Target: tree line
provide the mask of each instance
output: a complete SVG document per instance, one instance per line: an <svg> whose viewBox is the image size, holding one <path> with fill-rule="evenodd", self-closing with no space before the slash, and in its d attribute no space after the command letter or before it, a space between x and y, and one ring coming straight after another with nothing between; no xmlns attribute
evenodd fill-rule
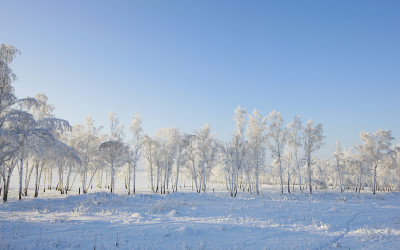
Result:
<svg viewBox="0 0 400 250"><path fill-rule="evenodd" d="M192 133L186 133L177 128L163 128L156 131L153 136L145 134L142 128L142 122L139 112L133 117L126 136L126 131L116 115L111 112L109 116L110 128L109 133L102 133L102 127L95 125L93 119L88 115L84 124L70 125L68 121L54 117L54 106L48 103L46 94L38 94L31 98L17 99L12 84L17 77L9 65L20 52L11 45L2 44L0 51L0 190L3 196L3 202L7 201L11 177L15 171L18 176L19 199L28 195L29 183L34 180L34 197L38 196L40 189L56 189L62 194L69 192L77 178L80 180L79 193L86 193L93 185L108 188L113 194L118 175L122 177L128 194L136 193L136 172L139 164L144 164L150 188L154 193L164 194L178 191L179 181L188 180L193 191L206 192L210 182L223 184L233 198L240 190L259 194L261 184L279 185L281 193L290 193L294 188L312 193L313 187L326 188L340 188L341 193L348 189L352 189L356 192L368 187L375 195L376 190L392 191L398 189L400 177L400 146L392 147L393 138L390 130L379 130L373 133L360 132L361 144L348 149L342 148L339 141L331 159L317 159L313 154L322 147L324 139L322 124L317 124L311 119L304 123L299 116L295 116L292 122L285 124L281 114L275 110L263 117L256 109L249 115L244 108L239 106L235 109L233 119L235 126L231 140L225 143L217 139L208 123ZM53 183L53 174L57 175L57 183Z"/></svg>

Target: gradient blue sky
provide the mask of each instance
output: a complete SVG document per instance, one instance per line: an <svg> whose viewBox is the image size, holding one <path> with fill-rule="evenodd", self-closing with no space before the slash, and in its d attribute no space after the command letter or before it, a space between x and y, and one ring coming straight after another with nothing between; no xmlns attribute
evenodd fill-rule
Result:
<svg viewBox="0 0 400 250"><path fill-rule="evenodd" d="M323 125L327 143L319 155L330 156L334 150L334 143L339 139L346 148L359 143L359 130L391 129L398 144L400 117L400 1L157 1L14 1L2 0L0 6L0 42L14 45L22 52L12 65L19 79L14 85L18 97L32 96L43 91L55 107L57 116L68 120L73 124L81 122L90 113L98 125L108 126L108 112L115 111L125 125L129 125L131 116L141 111L145 133L153 134L157 128L176 126L190 133L208 121L219 139L229 140L234 126L232 119L234 108L239 104L250 112L256 107L264 116L275 109L282 113L286 122L290 122L295 114L301 115L304 121L310 118Z"/></svg>

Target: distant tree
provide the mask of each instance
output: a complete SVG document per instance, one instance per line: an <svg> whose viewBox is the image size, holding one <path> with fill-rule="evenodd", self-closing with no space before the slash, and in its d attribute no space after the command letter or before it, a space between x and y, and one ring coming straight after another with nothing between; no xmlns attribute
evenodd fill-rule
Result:
<svg viewBox="0 0 400 250"><path fill-rule="evenodd" d="M282 159L287 138L287 130L284 124L283 119L280 113L274 110L268 116L269 125L267 127L268 147L272 154L272 157L275 161L279 168L281 188L281 192L283 195L283 176L282 163Z"/></svg>
<svg viewBox="0 0 400 250"><path fill-rule="evenodd" d="M300 116L295 116L293 121L287 125L288 132L287 135L287 146L290 153L290 157L293 158L293 161L297 169L299 178L299 188L302 193L302 189L303 191L302 184L301 165L302 159L300 156L300 152L302 144L303 136L303 126L300 119ZM289 179L288 182L289 184Z"/></svg>
<svg viewBox="0 0 400 250"><path fill-rule="evenodd" d="M311 165L313 164L312 159L312 153L321 148L324 139L323 132L322 124L317 124L319 125L314 126L314 122L311 118L310 120L308 120L307 124L304 129L304 141L303 145L304 149L305 159L307 163L308 177L308 182L310 194L312 194L312 174Z"/></svg>
<svg viewBox="0 0 400 250"><path fill-rule="evenodd" d="M265 161L266 139L266 134L265 136L266 128L266 118L261 116L255 108L253 114L249 116L249 120L247 128L248 147L249 163L250 169L254 172L256 193L259 194L259 181L260 173L264 167ZM248 174L248 179L250 191L251 192L250 178L250 174Z"/></svg>
<svg viewBox="0 0 400 250"><path fill-rule="evenodd" d="M110 169L110 192L113 193L115 192L115 178L116 170L124 164L125 164L128 150L126 146L121 141L117 140L111 140L102 143L99 148L99 149L106 163L107 162L108 166Z"/></svg>
<svg viewBox="0 0 400 250"><path fill-rule="evenodd" d="M356 193L360 193L360 192L362 188L362 180L364 173L368 171L368 162L366 161L366 157L363 145L358 145L353 148L353 149L346 153L345 152L345 157L347 164L348 165L352 167L355 171L357 175L357 182L355 190Z"/></svg>
<svg viewBox="0 0 400 250"><path fill-rule="evenodd" d="M163 128L156 131L153 139L155 142L155 146L153 154L154 162L157 167L157 184L156 193L159 186L161 194L165 194L167 189L169 189L169 182L172 168L174 164L175 158L177 153L178 145L180 138L180 131L176 128Z"/></svg>
<svg viewBox="0 0 400 250"><path fill-rule="evenodd" d="M344 153L343 155L343 150L339 141L336 144L336 150L334 153L334 158L339 181L340 187L340 191L341 193L344 192L343 183L343 170L345 162Z"/></svg>
<svg viewBox="0 0 400 250"><path fill-rule="evenodd" d="M109 168L110 172L110 192L114 194L115 188L115 178L116 170L123 166L127 162L128 154L128 148L123 141L124 134L124 130L123 125L120 125L118 117L112 112L110 112L109 117L110 125L110 129L109 140L102 143L99 148L101 154L103 159L107 164Z"/></svg>
<svg viewBox="0 0 400 250"><path fill-rule="evenodd" d="M181 170L181 165L184 165L185 163L185 151L190 141L190 139L191 135L186 134L182 134L179 130L180 137L179 141L177 143L177 153L175 161L175 172L176 174L174 186L174 192L177 192L178 184L179 179Z"/></svg>
<svg viewBox="0 0 400 250"><path fill-rule="evenodd" d="M247 148L245 136L246 120L245 121L246 114L246 110L241 108L240 105L234 110L234 115L233 119L236 124L233 136L229 145L231 148L232 163L231 167L233 167L227 171L231 174L229 179L230 181L229 189L232 197L236 197L238 189L239 181L239 174L242 170L243 165L246 155L246 146Z"/></svg>
<svg viewBox="0 0 400 250"><path fill-rule="evenodd" d="M373 194L377 193L376 192L376 177L377 169L383 162L385 158L393 154L393 150L391 148L391 143L394 139L391 134L391 130L384 130L379 129L375 133L371 133L363 131L360 132L360 137L363 144L363 151L364 149L366 159L370 162L373 168L374 173L373 186Z"/></svg>
<svg viewBox="0 0 400 250"><path fill-rule="evenodd" d="M207 186L207 181L216 162L216 158L219 147L215 139L213 134L211 133L211 129L208 123L203 126L203 127L196 131L195 136L197 142L196 144L198 148L199 165L198 169L199 171L198 175L199 177L199 187L198 192L200 193L201 191L206 192Z"/></svg>
<svg viewBox="0 0 400 250"><path fill-rule="evenodd" d="M154 155L156 148L156 143L152 138L147 135L144 135L143 140L143 149L145 161L146 170L147 176L149 180L152 192L156 193L155 185L154 180L156 172L156 167L155 162Z"/></svg>
<svg viewBox="0 0 400 250"><path fill-rule="evenodd" d="M131 168L133 171L133 192L135 195L136 189L136 170L141 153L143 145L143 132L141 124L142 122L139 112L135 115L137 116L132 118L132 120L130 128L129 128L132 134L132 138L129 144L128 157L128 195L130 194L131 172Z"/></svg>
<svg viewBox="0 0 400 250"><path fill-rule="evenodd" d="M69 144L76 152L81 160L81 164L78 168L78 172L81 178L82 190L83 193L86 193L88 189L92 184L93 179L96 174L102 163L100 159L99 147L98 146L100 143L100 132L103 127L96 127L92 118L89 115L86 119L86 125L78 124L73 126L71 134L69 140Z"/></svg>

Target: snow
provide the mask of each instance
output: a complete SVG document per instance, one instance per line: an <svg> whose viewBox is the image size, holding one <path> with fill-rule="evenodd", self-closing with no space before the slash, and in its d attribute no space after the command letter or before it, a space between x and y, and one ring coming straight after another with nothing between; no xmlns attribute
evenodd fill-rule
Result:
<svg viewBox="0 0 400 250"><path fill-rule="evenodd" d="M373 194L368 193L356 194L348 192L341 194L336 191L316 190L313 195L297 193L279 195L278 188L264 187L259 196L241 193L235 198L230 198L228 192L218 188L215 193L197 194L189 191L163 195L151 194L143 188L139 194L127 196L121 189L119 194L112 194L102 191L81 195L75 194L61 195L57 192L48 190L37 199L26 197L21 201L14 199L0 205L0 249L50 249L54 248L71 249L112 249L116 248L127 249L313 249L341 248L349 249L398 249L400 245L400 192Z"/></svg>

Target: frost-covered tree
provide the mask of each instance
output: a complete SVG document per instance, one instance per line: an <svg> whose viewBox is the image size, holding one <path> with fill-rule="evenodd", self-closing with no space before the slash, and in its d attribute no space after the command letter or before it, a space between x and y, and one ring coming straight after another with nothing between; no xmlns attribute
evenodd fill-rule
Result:
<svg viewBox="0 0 400 250"><path fill-rule="evenodd" d="M211 175L212 170L217 163L218 159L217 159L220 147L220 145L211 132L211 129L208 123L196 131L193 135L185 135L185 142L184 154L182 155L182 159L191 177L192 181L192 191L194 187L199 194L201 191L206 192L207 188L207 183Z"/></svg>
<svg viewBox="0 0 400 250"><path fill-rule="evenodd" d="M154 136L155 146L156 146L153 155L154 163L157 167L157 182L156 193L158 190L159 186L161 194L166 194L168 188L169 190L169 184L172 168L173 167L178 148L178 144L180 140L180 133L179 129L175 128L163 128L156 131Z"/></svg>
<svg viewBox="0 0 400 250"><path fill-rule="evenodd" d="M279 168L280 180L281 188L281 192L283 195L283 178L282 159L287 138L287 129L284 125L283 119L280 113L274 110L268 116L269 125L267 126L268 146L269 150L271 151L272 157Z"/></svg>
<svg viewBox="0 0 400 250"><path fill-rule="evenodd" d="M147 135L144 135L143 140L143 150L145 162L147 176L150 183L150 186L153 193L156 193L155 184L156 165L155 162L154 155L156 148L156 143L152 138Z"/></svg>
<svg viewBox="0 0 400 250"><path fill-rule="evenodd" d="M355 192L359 194L362 188L362 181L364 176L368 171L369 166L369 162L367 162L366 153L364 149L363 145L358 145L349 150L344 152L344 156L346 164L348 167L350 171L355 173L355 178L357 179L356 183Z"/></svg>
<svg viewBox="0 0 400 250"><path fill-rule="evenodd" d="M33 107L32 113L36 119L37 126L38 128L46 131L51 134L55 141L65 144L66 148L65 149L63 145L61 148L55 148L60 149L60 157L64 157L61 155L67 152L67 154L77 156L74 150L67 145L62 140L66 141L66 133L71 131L72 127L68 121L59 118L55 118L53 114L54 107L50 104L46 103L48 99L46 95L42 94L39 94L34 97L38 100L39 105ZM57 164L58 170L59 181L57 187L57 188L62 194L67 190L60 182L60 180L63 180L63 173L65 168L68 167L67 169L69 173L67 176L67 184L69 183L69 179L71 171L73 166L66 164L66 161L61 161L65 164ZM36 150L37 154L41 158L45 157L43 153L37 153L45 149L41 148L42 144L37 144L38 150ZM58 150L52 152L55 158L58 154Z"/></svg>
<svg viewBox="0 0 400 250"><path fill-rule="evenodd" d="M301 167L302 157L300 157L300 152L302 144L303 136L303 126L300 119L300 116L295 116L293 121L292 122L288 124L287 129L288 127L287 138L287 146L290 153L290 156L293 160L294 165L296 166L298 174L299 186L300 191L302 192L303 188L302 187L302 182ZM289 179L288 181L288 185L289 185ZM289 187L288 186L288 191L289 191Z"/></svg>
<svg viewBox="0 0 400 250"><path fill-rule="evenodd" d="M345 160L343 150L339 141L336 144L336 150L334 153L334 159L337 172L339 181L340 189L340 193L344 192L343 181L343 170L345 162Z"/></svg>
<svg viewBox="0 0 400 250"><path fill-rule="evenodd" d="M17 142L14 139L13 132L8 129L13 127L12 126L9 113L13 111L12 106L18 101L14 94L14 90L11 83L16 80L16 75L8 65L12 62L16 55L20 53L17 49L10 45L1 44L0 49L0 173L2 178L3 190L3 202L7 201L9 183L15 164L9 164L8 161L12 159L18 148Z"/></svg>
<svg viewBox="0 0 400 250"><path fill-rule="evenodd" d="M177 192L178 184L179 179L181 170L181 165L184 165L185 163L185 151L189 143L190 139L190 135L186 134L184 134L182 135L180 131L180 138L178 142L177 143L177 153L175 161L175 182L173 185L173 191L176 192Z"/></svg>
<svg viewBox="0 0 400 250"><path fill-rule="evenodd" d="M128 155L128 147L123 143L122 138L124 137L123 126L119 124L119 120L113 112L110 112L109 117L110 125L110 129L109 140L102 143L99 147L99 149L103 159L107 164L109 168L110 172L110 192L114 194L115 188L115 177L117 169L121 167L126 163Z"/></svg>
<svg viewBox="0 0 400 250"><path fill-rule="evenodd" d="M128 157L128 181L127 185L128 191L128 196L130 193L131 173L133 169L133 192L135 195L136 189L136 170L140 156L141 156L141 152L143 144L143 137L142 122L139 112L135 115L137 116L132 118L131 126L130 126L129 130L130 130L132 134L132 138L129 144Z"/></svg>
<svg viewBox="0 0 400 250"><path fill-rule="evenodd" d="M122 166L126 163L127 153L128 153L128 149L124 144L124 143L118 140L110 140L105 142L104 142L100 145L99 149L102 155L104 160L108 165L110 169L110 192L113 193L115 192L115 177L117 169Z"/></svg>
<svg viewBox="0 0 400 250"><path fill-rule="evenodd" d="M390 156L393 152L391 148L391 143L394 139L391 134L391 130L384 130L379 129L375 133L371 133L363 131L360 132L360 138L363 143L363 151L364 149L366 159L370 162L374 172L372 192L373 190L373 194L377 193L376 192L376 183L377 169L383 162L385 158Z"/></svg>
<svg viewBox="0 0 400 250"><path fill-rule="evenodd" d="M41 107L40 98L36 100L32 98L27 98L18 100L13 91L12 83L17 77L9 66L19 51L12 46L2 44L0 48L0 173L2 177L4 188L3 198L4 202L7 200L8 190L12 173L15 167L19 164L19 170L20 198L22 195L21 189L22 183L23 163L28 154L28 146L37 145L31 142L35 137L38 138L54 140L49 126L45 127L44 124L49 125L54 123L46 120L42 117L38 120L28 112L31 108L35 110Z"/></svg>
<svg viewBox="0 0 400 250"><path fill-rule="evenodd" d="M196 131L195 136L197 143L199 160L199 164L198 168L199 172L199 185L198 192L202 191L206 193L207 185L207 181L211 173L212 169L215 165L217 153L219 146L212 133L211 134L211 129L208 123L203 126L203 127Z"/></svg>
<svg viewBox="0 0 400 250"><path fill-rule="evenodd" d="M313 119L309 119L304 129L304 139L303 137L304 142L303 144L306 163L307 163L308 180L309 190L311 195L312 193L312 174L311 165L313 164L312 157L312 153L319 149L320 149L323 144L323 138L324 140L322 124L314 125Z"/></svg>
<svg viewBox="0 0 400 250"><path fill-rule="evenodd" d="M246 154L246 146L247 148L245 136L246 120L245 121L246 114L246 110L241 108L240 105L234 110L234 115L233 119L236 124L233 136L230 144L228 145L231 147L232 165L228 165L228 167L232 167L227 171L231 174L229 179L230 181L229 189L232 197L236 197L238 189L239 181L239 175L242 170L243 165Z"/></svg>
<svg viewBox="0 0 400 250"><path fill-rule="evenodd" d="M195 188L198 193L198 173L199 157L197 143L196 136L194 135L190 135L188 136L187 137L188 143L185 150L184 158L185 166L188 171L192 181L192 186L191 184L192 190Z"/></svg>
<svg viewBox="0 0 400 250"><path fill-rule="evenodd" d="M266 140L265 134L266 130L266 118L261 116L255 108L253 114L249 116L249 120L247 128L248 148L248 152L249 166L250 170L254 172L256 193L259 194L259 181L260 173L263 169L265 162ZM250 173L247 173L250 191L251 193L250 177Z"/></svg>
<svg viewBox="0 0 400 250"><path fill-rule="evenodd" d="M88 189L92 184L94 178L99 168L101 167L102 163L98 146L101 141L101 137L100 132L103 127L96 127L92 118L89 115L86 119L85 125L79 124L73 126L71 134L69 140L69 144L76 152L81 160L81 163L78 168L78 172L80 176L81 182L82 192L86 193Z"/></svg>

